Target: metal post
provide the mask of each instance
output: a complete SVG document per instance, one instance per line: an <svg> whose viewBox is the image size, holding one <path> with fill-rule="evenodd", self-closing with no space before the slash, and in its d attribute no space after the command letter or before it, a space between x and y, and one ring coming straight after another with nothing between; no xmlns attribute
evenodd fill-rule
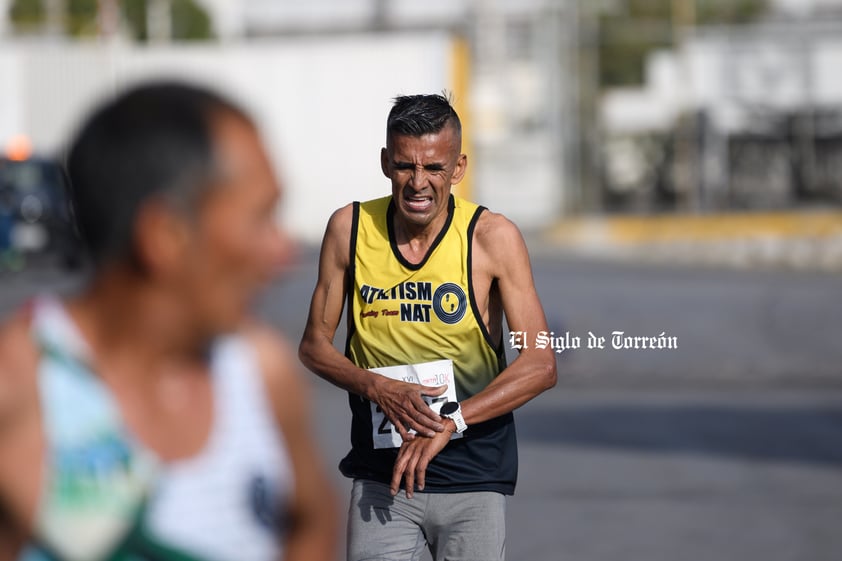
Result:
<svg viewBox="0 0 842 561"><path fill-rule="evenodd" d="M172 9L171 0L147 0L147 33L149 42L157 44L165 44L170 42L172 37Z"/></svg>
<svg viewBox="0 0 842 561"><path fill-rule="evenodd" d="M66 5L65 0L46 0L44 5L45 9L45 32L47 36L54 38L65 36L65 23Z"/></svg>
<svg viewBox="0 0 842 561"><path fill-rule="evenodd" d="M802 124L799 128L802 138L802 177L804 181L804 187L809 197L815 196L819 187L817 175L817 154L816 107L813 94L814 82L811 54L812 43L808 39L799 35L796 39L799 56L801 63L804 97L803 101L804 113Z"/></svg>
<svg viewBox="0 0 842 561"><path fill-rule="evenodd" d="M570 162L567 156L563 122L564 114L567 110L569 96L565 90L562 78L563 67L566 63L565 55L567 49L563 49L563 42L567 35L562 24L564 11L559 3L549 0L537 17L544 19L538 23L542 31L539 35L541 42L538 49L542 69L546 77L546 91L543 109L547 115L549 138L552 145L553 159L552 157L553 174L556 179L555 196L550 202L553 206L556 214L573 198L580 198L570 196L570 182L566 173Z"/></svg>
<svg viewBox="0 0 842 561"><path fill-rule="evenodd" d="M98 29L100 38L106 41L108 41L115 36L119 28L120 14L120 9L116 0L98 0Z"/></svg>
<svg viewBox="0 0 842 561"><path fill-rule="evenodd" d="M700 211L704 197L700 191L702 187L699 177L699 146L697 146L698 128L696 123L698 116L690 87L691 77L685 39L695 24L696 12L695 0L672 0L673 47L681 52L681 77L679 89L687 117L686 125L676 129L675 163L679 166L676 171L681 171L682 165L686 173L679 174L676 178L679 183L678 190L686 194L685 204L690 210Z"/></svg>
<svg viewBox="0 0 842 561"><path fill-rule="evenodd" d="M382 31L388 29L389 23L389 0L373 0L372 21L372 26L375 30Z"/></svg>
<svg viewBox="0 0 842 561"><path fill-rule="evenodd" d="M579 175L580 187L580 210L589 211L600 210L602 197L600 192L601 188L600 138L601 136L600 121L598 117L598 104L600 96L599 17L596 6L587 2L578 2L577 33L579 49L578 60L578 73L579 81L577 105L579 118L580 171Z"/></svg>

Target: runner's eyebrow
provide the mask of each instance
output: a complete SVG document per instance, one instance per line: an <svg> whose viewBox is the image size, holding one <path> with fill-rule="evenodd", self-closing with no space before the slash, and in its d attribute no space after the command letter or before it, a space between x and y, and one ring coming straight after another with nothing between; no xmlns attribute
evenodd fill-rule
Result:
<svg viewBox="0 0 842 561"><path fill-rule="evenodd" d="M400 161L393 160L392 164L394 168L401 170L411 169L416 166L410 162ZM445 169L445 164L441 163L435 162L423 166L425 170L430 171L441 171Z"/></svg>

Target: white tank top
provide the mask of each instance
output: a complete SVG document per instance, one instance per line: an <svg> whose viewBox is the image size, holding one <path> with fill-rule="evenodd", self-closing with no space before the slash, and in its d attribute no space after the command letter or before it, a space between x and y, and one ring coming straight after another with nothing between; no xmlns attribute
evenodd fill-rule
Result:
<svg viewBox="0 0 842 561"><path fill-rule="evenodd" d="M292 472L284 443L266 398L255 352L243 337L232 336L220 339L211 350L210 369L213 382L214 413L211 433L203 451L188 459L163 463L131 435L122 421L114 397L87 366L88 347L58 299L43 296L34 302L33 333L42 351L39 367L39 378L48 452L35 541L21 559L95 559L122 553L133 559L175 559L249 561L277 560L281 555L281 537L286 518L284 508L292 491Z"/></svg>

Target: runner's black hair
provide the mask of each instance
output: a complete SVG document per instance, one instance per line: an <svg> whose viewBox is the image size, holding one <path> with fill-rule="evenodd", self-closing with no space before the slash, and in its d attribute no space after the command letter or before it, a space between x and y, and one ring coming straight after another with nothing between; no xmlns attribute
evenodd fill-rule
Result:
<svg viewBox="0 0 842 561"><path fill-rule="evenodd" d="M65 166L69 184L71 202L79 232L95 264L129 258L133 252L134 223L141 206L152 198L159 197L185 210L195 209L203 192L211 185L216 175L211 120L224 112L251 122L244 111L225 98L204 88L173 82L155 82L137 86L117 96L95 110L84 123L68 148Z"/></svg>
<svg viewBox="0 0 842 561"><path fill-rule="evenodd" d="M461 122L449 99L443 95L437 94L423 94L417 95L399 96L395 98L387 120L387 138L396 135L417 136L438 133L448 124L452 125L457 133L461 134Z"/></svg>

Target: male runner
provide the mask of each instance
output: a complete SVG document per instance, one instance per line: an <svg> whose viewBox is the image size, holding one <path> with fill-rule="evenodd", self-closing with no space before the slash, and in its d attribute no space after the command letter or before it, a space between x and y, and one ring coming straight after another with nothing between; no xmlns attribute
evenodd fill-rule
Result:
<svg viewBox="0 0 842 561"><path fill-rule="evenodd" d="M280 192L255 126L242 110L212 92L185 85L160 83L140 86L101 106L86 123L68 151L67 168L78 225L95 264L90 281L80 294L65 301L45 295L0 328L0 559L91 561L249 560L332 560L335 542L333 501L307 429L308 409L294 354L277 334L247 319L250 299L289 256L290 244L275 225L275 209Z"/></svg>
<svg viewBox="0 0 842 561"><path fill-rule="evenodd" d="M348 530L348 560L417 560L427 545L436 560L492 561L505 558L505 496L514 492L517 470L517 452L512 411L556 383L556 366L552 350L528 347L506 367L501 324L503 312L511 329L533 333L546 329L545 317L535 289L526 247L518 230L508 219L451 194L451 186L462 179L468 162L461 150L461 124L448 99L437 95L398 96L388 118L386 145L381 152L381 169L392 185L391 196L338 209L329 220L321 251L319 274L299 355L311 370L349 392L352 449L339 465L342 473L354 479ZM347 298L348 332L345 357L333 348L333 338ZM442 416L427 404L434 403Z"/></svg>

